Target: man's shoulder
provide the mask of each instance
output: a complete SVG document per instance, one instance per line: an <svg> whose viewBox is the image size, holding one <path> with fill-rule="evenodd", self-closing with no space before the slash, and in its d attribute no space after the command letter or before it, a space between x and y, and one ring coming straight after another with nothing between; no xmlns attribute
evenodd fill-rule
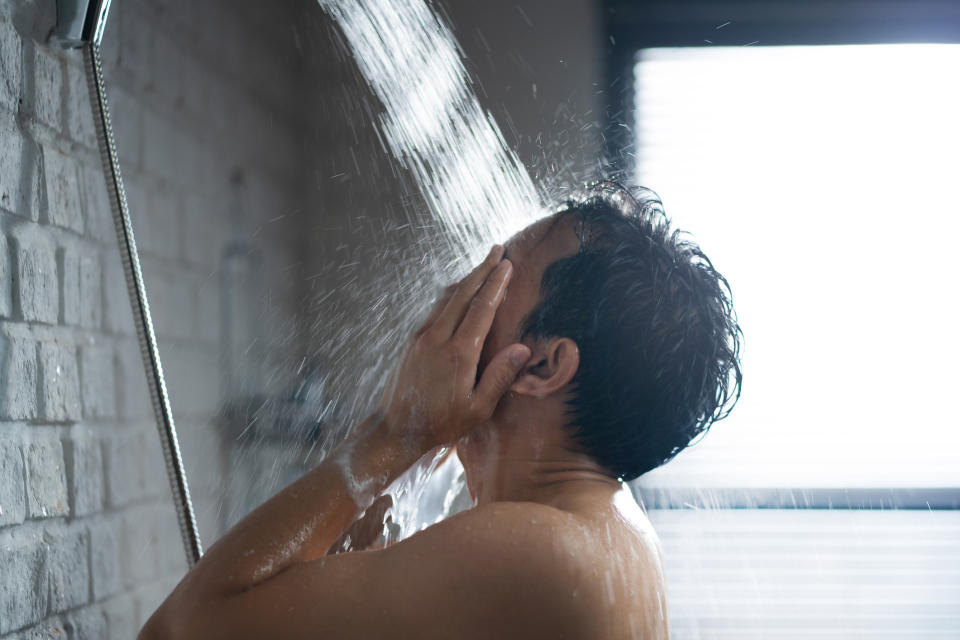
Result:
<svg viewBox="0 0 960 640"><path fill-rule="evenodd" d="M540 621L536 634L531 629L526 637L540 637L545 625L551 629L556 626L567 633L578 628L592 615L585 594L592 579L593 568L589 559L590 554L597 552L596 544L591 544L587 527L577 516L542 504L521 502L501 502L476 507L445 520L421 532L434 562L449 563L470 586L471 593L483 598L498 616L510 616L513 624L524 624L527 619ZM541 613L545 611L554 612L550 624L546 623Z"/></svg>
<svg viewBox="0 0 960 640"><path fill-rule="evenodd" d="M577 515L542 504L529 502L497 502L473 508L445 520L422 532L430 541L430 547L443 555L445 551L457 555L460 561L479 573L487 575L495 582L499 580L517 585L525 581L565 589L567 584L581 583L583 570L591 566L590 555L599 551L592 537L592 527Z"/></svg>
<svg viewBox="0 0 960 640"><path fill-rule="evenodd" d="M467 510L439 523L439 529L450 535L470 534L479 543L491 543L499 546L510 540L513 547L527 543L535 544L539 549L560 548L569 542L582 542L583 537L589 535L591 529L586 520L576 514L543 504L531 502L495 502Z"/></svg>
<svg viewBox="0 0 960 640"><path fill-rule="evenodd" d="M367 583L374 589L386 589L400 599L397 609L412 626L438 628L444 638L451 625L477 629L477 634L461 633L463 637L581 638L598 637L597 625L611 616L606 612L613 596L611 578L623 557L612 558L617 524L599 517L592 518L537 503L507 502L479 506L442 521L387 549L367 553L376 569ZM635 572L623 565L618 568L625 580ZM445 611L442 620L436 620L436 611ZM420 603L430 603L425 610Z"/></svg>

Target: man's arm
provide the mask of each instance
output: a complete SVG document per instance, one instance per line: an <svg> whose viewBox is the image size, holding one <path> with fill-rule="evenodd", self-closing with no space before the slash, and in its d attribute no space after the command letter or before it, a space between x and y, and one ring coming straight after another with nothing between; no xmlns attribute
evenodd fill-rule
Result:
<svg viewBox="0 0 960 640"><path fill-rule="evenodd" d="M571 562L560 562L551 543L550 519L541 505L488 505L448 519L386 549L327 556L311 562L300 563L243 594L196 607L185 623L170 628L172 638L236 639L253 638L313 639L442 638L552 639L584 637L583 594L568 586L575 583ZM545 527L534 533L528 524L532 516Z"/></svg>
<svg viewBox="0 0 960 640"><path fill-rule="evenodd" d="M413 451L397 446L373 417L357 429L365 434L361 437L351 438L314 469L250 514L208 550L148 622L140 636L145 639L171 637L196 637L192 630L192 617L204 611L215 610L221 605L238 596L252 593L293 567L321 558L359 515L362 498L345 478L340 458L349 454L354 478L370 477L372 484L365 488L374 496L418 459Z"/></svg>
<svg viewBox="0 0 960 640"><path fill-rule="evenodd" d="M379 563L362 554L344 554L349 560L324 559L323 564L312 564L324 555L370 501L428 450L454 442L488 418L530 353L522 344L509 346L492 360L477 383L476 372L480 351L512 272L509 262L500 263L502 248L495 247L483 264L449 291L416 335L391 380L380 409L319 466L250 514L211 548L152 617L142 633L142 638L185 637L213 637L218 623L233 630L229 637L261 637L244 634L260 616L280 614L275 594L289 595L291 581L302 581L305 570L312 577L303 587L320 588L322 593L356 593L333 568L351 566L349 583L362 583L366 572L377 575L376 566L399 568L404 563ZM286 618L304 615L303 609L285 612ZM273 621L278 625L294 623L286 619Z"/></svg>

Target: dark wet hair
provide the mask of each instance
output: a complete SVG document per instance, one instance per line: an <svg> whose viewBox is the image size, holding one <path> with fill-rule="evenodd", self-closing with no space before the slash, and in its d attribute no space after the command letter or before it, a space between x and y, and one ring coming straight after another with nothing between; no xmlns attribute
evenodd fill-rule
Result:
<svg viewBox="0 0 960 640"><path fill-rule="evenodd" d="M672 231L659 199L650 189L628 189L609 180L590 184L582 194L566 202L559 211L575 216L575 226L581 241L577 254L554 262L543 272L540 301L522 324L522 336L538 338L569 337L578 344L581 362L572 382L573 391L568 402L570 425L580 446L615 475L628 481L669 461L716 421L727 416L739 397L742 378L739 357L742 335L733 306L729 284L700 249L684 232Z"/></svg>

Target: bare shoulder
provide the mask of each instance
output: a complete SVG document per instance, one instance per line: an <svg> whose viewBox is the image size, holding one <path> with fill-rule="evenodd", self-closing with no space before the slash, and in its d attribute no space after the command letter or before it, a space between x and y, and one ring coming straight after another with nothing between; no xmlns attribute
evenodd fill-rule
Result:
<svg viewBox="0 0 960 640"><path fill-rule="evenodd" d="M491 577L498 575L513 581L529 576L534 580L545 578L547 572L558 573L558 561L572 557L574 547L588 542L589 533L586 526L570 514L541 504L518 502L502 502L477 507L458 514L426 529L400 544L413 548L423 548L438 557L454 555L458 558L458 564L471 565L482 574L489 568ZM559 579L561 575L554 575L550 578ZM494 574L494 569L503 571Z"/></svg>
<svg viewBox="0 0 960 640"><path fill-rule="evenodd" d="M449 528L451 532L466 532L474 530L478 524L487 524L486 528L480 528L478 532L482 537L484 529L497 530L500 534L505 530L514 534L526 536L531 535L542 536L545 528L550 529L559 534L586 533L587 528L583 520L569 512L539 503L529 502L496 502L476 507L460 513L439 523L441 527Z"/></svg>
<svg viewBox="0 0 960 640"><path fill-rule="evenodd" d="M448 541L459 549L469 548L472 553L482 556L492 554L517 562L516 568L531 569L545 562L550 569L566 576L583 580L582 569L589 568L591 573L609 564L636 564L639 569L649 565L653 569L659 569L660 557L659 540L645 515L634 503L633 510L623 507L579 513L531 502L498 502L467 510L420 533L434 544L444 544Z"/></svg>
<svg viewBox="0 0 960 640"><path fill-rule="evenodd" d="M505 502L486 505L468 510L426 529L400 544L408 546L403 556L424 558L444 574L450 567L470 585L470 609L481 603L483 610L477 611L487 631L494 631L489 625L502 625L500 637L524 637L576 638L590 637L586 627L594 615L592 600L589 596L591 575L596 570L589 558L595 551L589 528L574 515L541 504L518 502ZM458 608L466 604L462 600L450 605Z"/></svg>
<svg viewBox="0 0 960 640"><path fill-rule="evenodd" d="M466 556L468 570L494 599L504 597L508 600L497 605L515 613L514 625L533 619L537 620L536 637L543 632L545 619L554 624L545 637L598 638L668 638L665 592L659 544L652 527L640 509L599 510L584 515L536 503L495 503L472 509L422 532L425 541L431 539L434 547L457 549Z"/></svg>
<svg viewBox="0 0 960 640"><path fill-rule="evenodd" d="M649 589L659 590L659 551L646 535L638 535L636 528L624 525L623 519L610 514L596 514L589 517L537 503L519 502L500 502L471 509L425 530L405 542L431 550L435 558L456 556L473 578L494 591L507 589L513 598L518 590L525 592L530 607L548 607L551 611L564 610L572 616L579 614L595 618L598 608L607 609L627 595Z"/></svg>
<svg viewBox="0 0 960 640"><path fill-rule="evenodd" d="M495 503L461 513L385 549L333 555L294 567L232 601L228 615L242 616L247 611L269 612L254 619L270 627L282 619L287 626L284 637L314 637L318 634L341 638L408 637L427 639L456 637L465 640L525 638L575 639L665 637L644 631L647 623L656 619L646 612L657 590L643 591L645 579L618 536L628 529L612 522L596 521L543 505L531 503ZM251 627L250 637L271 636Z"/></svg>
<svg viewBox="0 0 960 640"><path fill-rule="evenodd" d="M433 543L449 543L461 550L468 550L477 557L497 556L509 562L518 571L540 569L556 569L560 560L564 566L576 564L577 550L584 552L591 541L592 529L587 522L573 514L542 504L527 502L498 502L474 508L443 521L419 534L430 538Z"/></svg>

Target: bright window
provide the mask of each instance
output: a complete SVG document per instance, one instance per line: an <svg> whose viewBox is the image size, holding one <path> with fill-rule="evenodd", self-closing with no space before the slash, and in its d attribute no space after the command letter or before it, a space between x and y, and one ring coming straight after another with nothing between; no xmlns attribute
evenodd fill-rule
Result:
<svg viewBox="0 0 960 640"><path fill-rule="evenodd" d="M702 441L641 481L646 487L960 487L960 283L960 81L960 45L835 46L649 49L640 53L636 67L636 182L656 189L678 228L689 229L730 282L746 339L743 357L745 379L740 406Z"/></svg>

